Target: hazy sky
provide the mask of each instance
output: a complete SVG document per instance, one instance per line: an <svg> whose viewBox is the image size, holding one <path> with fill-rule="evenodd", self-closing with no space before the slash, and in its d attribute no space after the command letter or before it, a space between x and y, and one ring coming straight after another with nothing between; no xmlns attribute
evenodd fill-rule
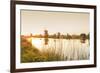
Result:
<svg viewBox="0 0 100 73"><path fill-rule="evenodd" d="M80 13L64 12L59 12L43 11L33 11L25 10L21 10L21 34L24 35L29 35L30 33L35 34L43 34L45 29L47 29L49 33L49 34L53 34L59 32L63 34L68 34L66 33L73 34L87 33L85 34L89 33L89 13Z"/></svg>

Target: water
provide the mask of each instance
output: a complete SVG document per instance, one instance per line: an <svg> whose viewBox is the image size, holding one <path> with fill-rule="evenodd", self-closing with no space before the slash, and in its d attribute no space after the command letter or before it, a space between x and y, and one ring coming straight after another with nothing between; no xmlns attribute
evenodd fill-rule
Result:
<svg viewBox="0 0 100 73"><path fill-rule="evenodd" d="M89 42L87 39L85 43L81 43L79 39L69 39L71 40L63 39L54 39L50 38L47 40L43 38L32 38L32 44L41 51L52 51L56 53L54 54L59 54L62 59L64 60L68 59L66 60L82 60L89 59Z"/></svg>

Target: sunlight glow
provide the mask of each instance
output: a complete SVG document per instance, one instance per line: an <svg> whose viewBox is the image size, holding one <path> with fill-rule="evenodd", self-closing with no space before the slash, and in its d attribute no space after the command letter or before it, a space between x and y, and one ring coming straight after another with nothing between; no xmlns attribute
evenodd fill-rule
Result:
<svg viewBox="0 0 100 73"><path fill-rule="evenodd" d="M39 49L43 48L42 47L42 42L40 38L39 40L37 39L32 38L32 45Z"/></svg>

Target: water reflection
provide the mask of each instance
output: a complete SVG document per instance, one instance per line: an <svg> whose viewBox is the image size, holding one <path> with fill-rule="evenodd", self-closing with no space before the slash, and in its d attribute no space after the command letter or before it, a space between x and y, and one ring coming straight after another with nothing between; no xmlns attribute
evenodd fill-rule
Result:
<svg viewBox="0 0 100 73"><path fill-rule="evenodd" d="M63 39L59 39L45 38L32 38L32 44L41 51L46 51L47 50L52 51L56 54L60 54L59 55L60 58L61 56L62 60L67 60L65 59L70 60L74 60L81 59L79 60L84 59L89 59L89 41L87 40L86 39L85 43L81 43L79 39L69 39L71 40Z"/></svg>
<svg viewBox="0 0 100 73"><path fill-rule="evenodd" d="M43 44L48 45L48 40L49 42L48 37L48 30L44 30L44 41L45 43Z"/></svg>
<svg viewBox="0 0 100 73"><path fill-rule="evenodd" d="M48 38L44 38L44 45L48 45L49 39Z"/></svg>

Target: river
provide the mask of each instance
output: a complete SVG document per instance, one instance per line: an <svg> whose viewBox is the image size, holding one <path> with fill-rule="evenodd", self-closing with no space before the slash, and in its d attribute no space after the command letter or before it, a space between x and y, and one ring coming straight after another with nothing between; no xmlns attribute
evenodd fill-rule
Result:
<svg viewBox="0 0 100 73"><path fill-rule="evenodd" d="M65 39L56 39L48 38L50 39L40 38L32 38L32 44L41 51L46 51L46 50L50 51L54 51L56 53L60 54L60 57L64 59L66 59L67 56L67 60L84 60L89 59L90 51L88 50L90 50L89 46L89 42L87 39L85 43L81 43L79 39L69 39L71 40Z"/></svg>

